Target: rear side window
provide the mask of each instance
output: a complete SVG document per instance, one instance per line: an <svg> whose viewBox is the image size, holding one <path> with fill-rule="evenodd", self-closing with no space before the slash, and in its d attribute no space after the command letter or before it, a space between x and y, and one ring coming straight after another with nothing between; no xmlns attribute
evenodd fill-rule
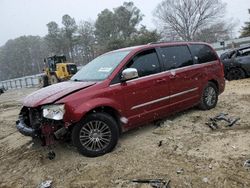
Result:
<svg viewBox="0 0 250 188"><path fill-rule="evenodd" d="M193 65L193 60L189 50L187 46L168 46L170 47L165 47L161 48L162 60L163 58L164 65L167 70L169 70L183 67Z"/></svg>
<svg viewBox="0 0 250 188"><path fill-rule="evenodd" d="M242 49L241 56L249 56L250 54L250 48L248 48L243 50Z"/></svg>
<svg viewBox="0 0 250 188"><path fill-rule="evenodd" d="M194 58L195 59L197 64L200 64L209 62L214 61L218 59L215 53L209 46L201 44L191 44L190 47L191 53L193 54Z"/></svg>
<svg viewBox="0 0 250 188"><path fill-rule="evenodd" d="M135 56L126 66L126 68L136 68L138 72L139 76L140 77L141 77L157 73L161 72L160 71L160 66L158 58L156 53L155 50L149 50L144 52L143 52Z"/></svg>

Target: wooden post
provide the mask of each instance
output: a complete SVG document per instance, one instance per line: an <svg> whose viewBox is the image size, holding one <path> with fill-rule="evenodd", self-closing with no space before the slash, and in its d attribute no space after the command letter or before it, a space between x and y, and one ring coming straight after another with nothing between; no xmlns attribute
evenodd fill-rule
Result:
<svg viewBox="0 0 250 188"><path fill-rule="evenodd" d="M31 85L33 86L34 85L33 81L33 77L31 77Z"/></svg>
<svg viewBox="0 0 250 188"><path fill-rule="evenodd" d="M22 87L22 79L19 79L20 87L21 89Z"/></svg>
<svg viewBox="0 0 250 188"><path fill-rule="evenodd" d="M28 87L27 79L25 78L24 77L25 82L25 86Z"/></svg>

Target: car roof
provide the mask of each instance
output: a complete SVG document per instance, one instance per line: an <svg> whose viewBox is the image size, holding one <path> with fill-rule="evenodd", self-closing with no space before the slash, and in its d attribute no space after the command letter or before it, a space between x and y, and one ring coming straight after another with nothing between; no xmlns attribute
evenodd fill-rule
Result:
<svg viewBox="0 0 250 188"><path fill-rule="evenodd" d="M235 49L237 50L243 50L249 48L250 48L250 45L245 46L240 48Z"/></svg>
<svg viewBox="0 0 250 188"><path fill-rule="evenodd" d="M202 44L210 46L208 43L200 42L179 42L173 41L175 42L155 42L143 45L134 46L130 47L123 48L116 50L110 52L130 51L137 50L141 50L149 48L154 48L158 47L171 46L179 45L196 44ZM110 53L109 51L108 53Z"/></svg>
<svg viewBox="0 0 250 188"><path fill-rule="evenodd" d="M239 48L231 49L221 54L221 56L228 54L231 54L235 52L235 51L242 50L249 48L250 48L250 45L246 45L248 46L241 47Z"/></svg>
<svg viewBox="0 0 250 188"><path fill-rule="evenodd" d="M250 45L248 45L243 47L232 49L224 53L228 53L239 50L243 50L249 48L250 48Z"/></svg>

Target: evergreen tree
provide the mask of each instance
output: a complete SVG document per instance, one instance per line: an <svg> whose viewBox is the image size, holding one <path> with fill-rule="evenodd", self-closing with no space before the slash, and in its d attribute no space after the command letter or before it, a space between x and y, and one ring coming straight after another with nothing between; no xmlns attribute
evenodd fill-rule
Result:
<svg viewBox="0 0 250 188"><path fill-rule="evenodd" d="M246 37L250 36L250 20L249 22L245 22L245 26L242 27L241 33L240 37ZM249 13L250 15L250 9L248 9Z"/></svg>

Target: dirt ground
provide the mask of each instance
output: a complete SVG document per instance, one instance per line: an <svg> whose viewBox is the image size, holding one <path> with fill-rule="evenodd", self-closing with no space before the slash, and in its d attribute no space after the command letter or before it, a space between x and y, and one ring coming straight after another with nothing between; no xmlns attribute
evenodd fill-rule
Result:
<svg viewBox="0 0 250 188"><path fill-rule="evenodd" d="M15 127L15 123L21 106L21 99L36 89L26 89L9 91L0 96L0 188L31 187L36 187L45 180L53 180L53 187L70 187L74 188L83 187L89 188L96 187L145 188L150 186L146 184L141 184L131 183L131 179L160 178L171 180L170 187L195 187L199 188L204 187L220 187L229 188L250 187L250 169L244 168L243 165L246 160L250 158L250 79L244 80L227 82L226 89L224 93L220 96L218 104L215 109L208 111L204 111L194 108L170 117L159 127L155 125L151 124L124 134L119 141L118 145L113 152L101 157L95 158L88 158L80 155L70 144L62 143L55 148L56 156L55 160L50 160L46 158L47 151L43 148L37 146L33 146L30 138L25 137L18 133ZM226 127L225 123L221 122L217 130L211 130L206 124L210 118L222 112L227 113L233 117L239 117L240 121L231 127ZM158 146L161 140L162 146Z"/></svg>

